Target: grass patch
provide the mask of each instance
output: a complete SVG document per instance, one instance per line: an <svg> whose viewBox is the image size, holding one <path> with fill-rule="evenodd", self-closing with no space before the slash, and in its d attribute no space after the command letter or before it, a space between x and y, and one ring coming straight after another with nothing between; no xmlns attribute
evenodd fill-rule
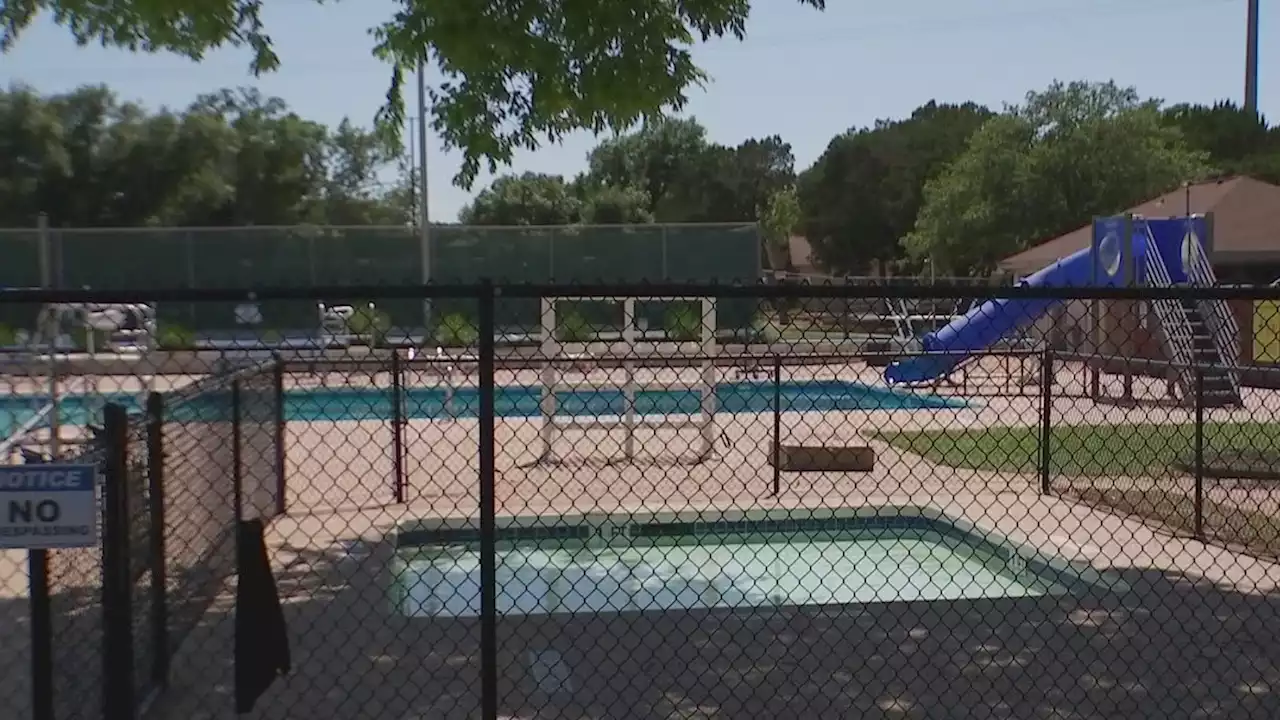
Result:
<svg viewBox="0 0 1280 720"><path fill-rule="evenodd" d="M1054 489L1060 496L1124 515L1131 515L1157 523L1180 537L1193 537L1196 529L1193 500L1187 493L1162 489L1118 489L1054 483ZM1203 504L1202 540L1242 549L1249 554L1272 557L1280 556L1280 526L1274 517L1256 507L1256 501L1244 500L1245 506L1206 499Z"/></svg>
<svg viewBox="0 0 1280 720"><path fill-rule="evenodd" d="M1058 425L1050 433L1050 467L1054 474L1084 476L1115 475L1145 476L1158 472L1192 456L1194 444L1194 426L1190 424L1134 424L1130 425ZM935 463L952 467L991 471L1029 473L1038 471L1040 451L1040 428L1023 426L958 430L876 433L875 437L901 450L922 456ZM1204 429L1206 463L1212 463L1215 457L1252 450L1280 450L1280 423L1247 423L1206 423Z"/></svg>
<svg viewBox="0 0 1280 720"><path fill-rule="evenodd" d="M1146 487L1115 487L1105 477L1160 475L1187 463L1194 453L1194 426L1190 424L1171 425L1135 424L1131 425L1063 425L1051 429L1051 470L1055 494L1117 513L1151 520L1182 536L1193 536L1196 526L1188 481L1146 481ZM986 429L876 433L875 438L941 465L990 471L1036 473L1039 465L1040 431L1038 427L995 427ZM1280 521L1259 507L1260 499L1243 495L1240 502L1214 500L1211 491L1219 481L1207 478L1203 522L1204 540L1241 548L1246 552L1270 557L1280 556ZM1280 449L1280 423L1206 423L1204 431L1206 465L1231 464L1237 459L1271 455ZM1257 488L1280 488L1280 484L1264 483Z"/></svg>

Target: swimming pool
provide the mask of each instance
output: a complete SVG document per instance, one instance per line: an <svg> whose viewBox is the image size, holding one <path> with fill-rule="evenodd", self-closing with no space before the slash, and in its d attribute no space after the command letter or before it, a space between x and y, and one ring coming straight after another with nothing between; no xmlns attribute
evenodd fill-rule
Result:
<svg viewBox="0 0 1280 720"><path fill-rule="evenodd" d="M951 408L964 406L963 402L843 381L795 381L780 386L783 411L816 411ZM285 392L285 418L296 421L338 421L391 419L392 397L387 388L300 388ZM476 388L407 387L403 392L404 415L409 419L476 418L480 399ZM622 391L614 388L587 388L557 393L559 412L566 415L604 416L625 414L626 399ZM729 413L769 412L773 409L774 387L771 382L734 382L716 386L719 411ZM696 390L647 390L636 393L635 410L640 415L695 414L700 410L700 397ZM118 394L102 396L69 395L62 398L60 417L63 424L82 425L99 416L103 402L112 401L136 410L142 400L140 395ZM495 410L499 417L534 417L539 415L540 385L506 385L495 389ZM0 399L0 438L37 411L48 401L43 396L11 396ZM173 409L172 417L195 420L218 418L229 402L225 395L195 398Z"/></svg>
<svg viewBox="0 0 1280 720"><path fill-rule="evenodd" d="M722 608L839 605L899 601L935 601L1062 594L1091 581L1082 572L1063 563L923 508L881 507L850 514L815 514L793 519L782 515L709 521L692 518L557 518L548 524L518 523L499 529L497 575L498 613L510 615L589 614ZM469 528L415 526L401 529L392 570L394 599L403 614L410 617L468 617L480 614L478 531Z"/></svg>

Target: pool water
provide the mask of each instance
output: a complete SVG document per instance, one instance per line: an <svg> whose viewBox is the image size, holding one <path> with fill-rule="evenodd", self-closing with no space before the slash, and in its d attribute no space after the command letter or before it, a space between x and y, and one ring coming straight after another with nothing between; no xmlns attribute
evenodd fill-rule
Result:
<svg viewBox="0 0 1280 720"><path fill-rule="evenodd" d="M499 544L497 573L499 613L525 615L871 603L904 600L953 600L995 597L1025 597L1064 592L1063 588L1032 574L1020 555L933 530L879 529L803 537L792 533L665 538L656 542L636 542L624 547L589 547L580 542L559 540L523 541ZM399 556L394 572L401 612L410 617L466 617L480 614L479 553L474 545L458 544L408 549Z"/></svg>
<svg viewBox="0 0 1280 720"><path fill-rule="evenodd" d="M963 407L961 402L841 381L784 382L779 389L783 411L826 411ZM393 407L391 393L387 388L292 389L285 393L285 419L309 422L391 419ZM402 394L407 419L472 418L478 415L479 398L477 388L407 387ZM622 391L614 388L586 388L557 393L559 413L566 415L593 416L620 415L626 412L626 399ZM737 382L717 385L716 392L719 412L748 413L772 411L774 402L774 385L769 382ZM700 408L700 394L695 390L648 390L636 393L635 410L640 415L697 414ZM103 403L110 400L137 410L142 395L118 394L102 396L67 395L61 399L60 418L63 424L80 425L98 421ZM542 387L534 385L499 386L495 393L495 411L499 417L537 417ZM0 438L38 411L48 400L38 396L11 396L0 398ZM224 393L191 399L172 411L171 416L193 420L214 419L225 413L230 397Z"/></svg>

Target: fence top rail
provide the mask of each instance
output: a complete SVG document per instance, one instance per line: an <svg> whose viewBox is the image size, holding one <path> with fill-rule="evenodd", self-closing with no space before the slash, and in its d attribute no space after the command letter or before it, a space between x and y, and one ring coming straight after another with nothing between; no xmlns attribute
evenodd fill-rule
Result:
<svg viewBox="0 0 1280 720"><path fill-rule="evenodd" d="M641 297L665 296L695 298L738 299L933 299L938 298L984 300L994 299L1087 300L1280 300L1280 287L1264 286L1166 287L1069 287L1047 288L1019 286L1000 287L963 285L775 285L759 283L618 283L511 284L483 281L464 284L354 285L298 287L218 288L177 288L152 290L34 289L28 288L0 289L0 304L209 302L310 301L338 298L395 299L478 299L485 296L534 299L545 297L592 299L624 296Z"/></svg>
<svg viewBox="0 0 1280 720"><path fill-rule="evenodd" d="M684 353L677 356L668 356L657 353L642 353L603 352L582 356L530 356L510 351L498 353L496 359L506 367L525 365L532 367L549 364L577 364L601 361L629 361L649 360L682 363L706 360L715 360L728 363L739 362L780 360L785 362L794 360L842 362L864 359L894 359L924 356L954 357L959 353L937 351L913 352L882 350L863 350L861 343L849 343L849 352L814 351L792 352L765 350L756 352ZM355 369L366 368L389 369L390 355L281 360L283 372L309 373L319 368L342 368ZM471 352L454 355L434 356L428 355L400 359L400 365L405 368L474 365L479 362L479 357ZM992 348L981 353L981 357L1044 358L1044 349ZM797 343L803 345L831 345L810 343Z"/></svg>

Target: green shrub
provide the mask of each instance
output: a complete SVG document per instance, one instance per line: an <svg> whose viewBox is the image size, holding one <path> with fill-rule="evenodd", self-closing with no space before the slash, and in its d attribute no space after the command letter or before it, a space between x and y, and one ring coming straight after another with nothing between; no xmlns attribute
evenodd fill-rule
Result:
<svg viewBox="0 0 1280 720"><path fill-rule="evenodd" d="M386 313L366 304L356 308L346 323L350 332L364 339L368 344L375 346L384 344L388 333L392 326L390 316Z"/></svg>
<svg viewBox="0 0 1280 720"><path fill-rule="evenodd" d="M195 333L179 325L173 324L163 326L158 329L156 341L158 348L165 350L180 350L193 348L195 344Z"/></svg>
<svg viewBox="0 0 1280 720"><path fill-rule="evenodd" d="M669 339L678 342L697 340L702 336L702 320L700 304L678 303L670 306L664 316L664 328Z"/></svg>
<svg viewBox="0 0 1280 720"><path fill-rule="evenodd" d="M17 341L16 332L8 325L0 323L0 346L6 347L16 345Z"/></svg>
<svg viewBox="0 0 1280 720"><path fill-rule="evenodd" d="M559 321L558 334L562 342L588 342L595 337L595 330L585 316L575 310L568 310L560 315Z"/></svg>
<svg viewBox="0 0 1280 720"><path fill-rule="evenodd" d="M262 331L259 337L260 342L267 345L274 345L280 343L283 339L282 333L275 329L269 328Z"/></svg>
<svg viewBox="0 0 1280 720"><path fill-rule="evenodd" d="M441 318L437 327L435 335L437 342L444 346L455 347L463 347L475 345L478 341L479 334L475 323L462 313L452 313Z"/></svg>

